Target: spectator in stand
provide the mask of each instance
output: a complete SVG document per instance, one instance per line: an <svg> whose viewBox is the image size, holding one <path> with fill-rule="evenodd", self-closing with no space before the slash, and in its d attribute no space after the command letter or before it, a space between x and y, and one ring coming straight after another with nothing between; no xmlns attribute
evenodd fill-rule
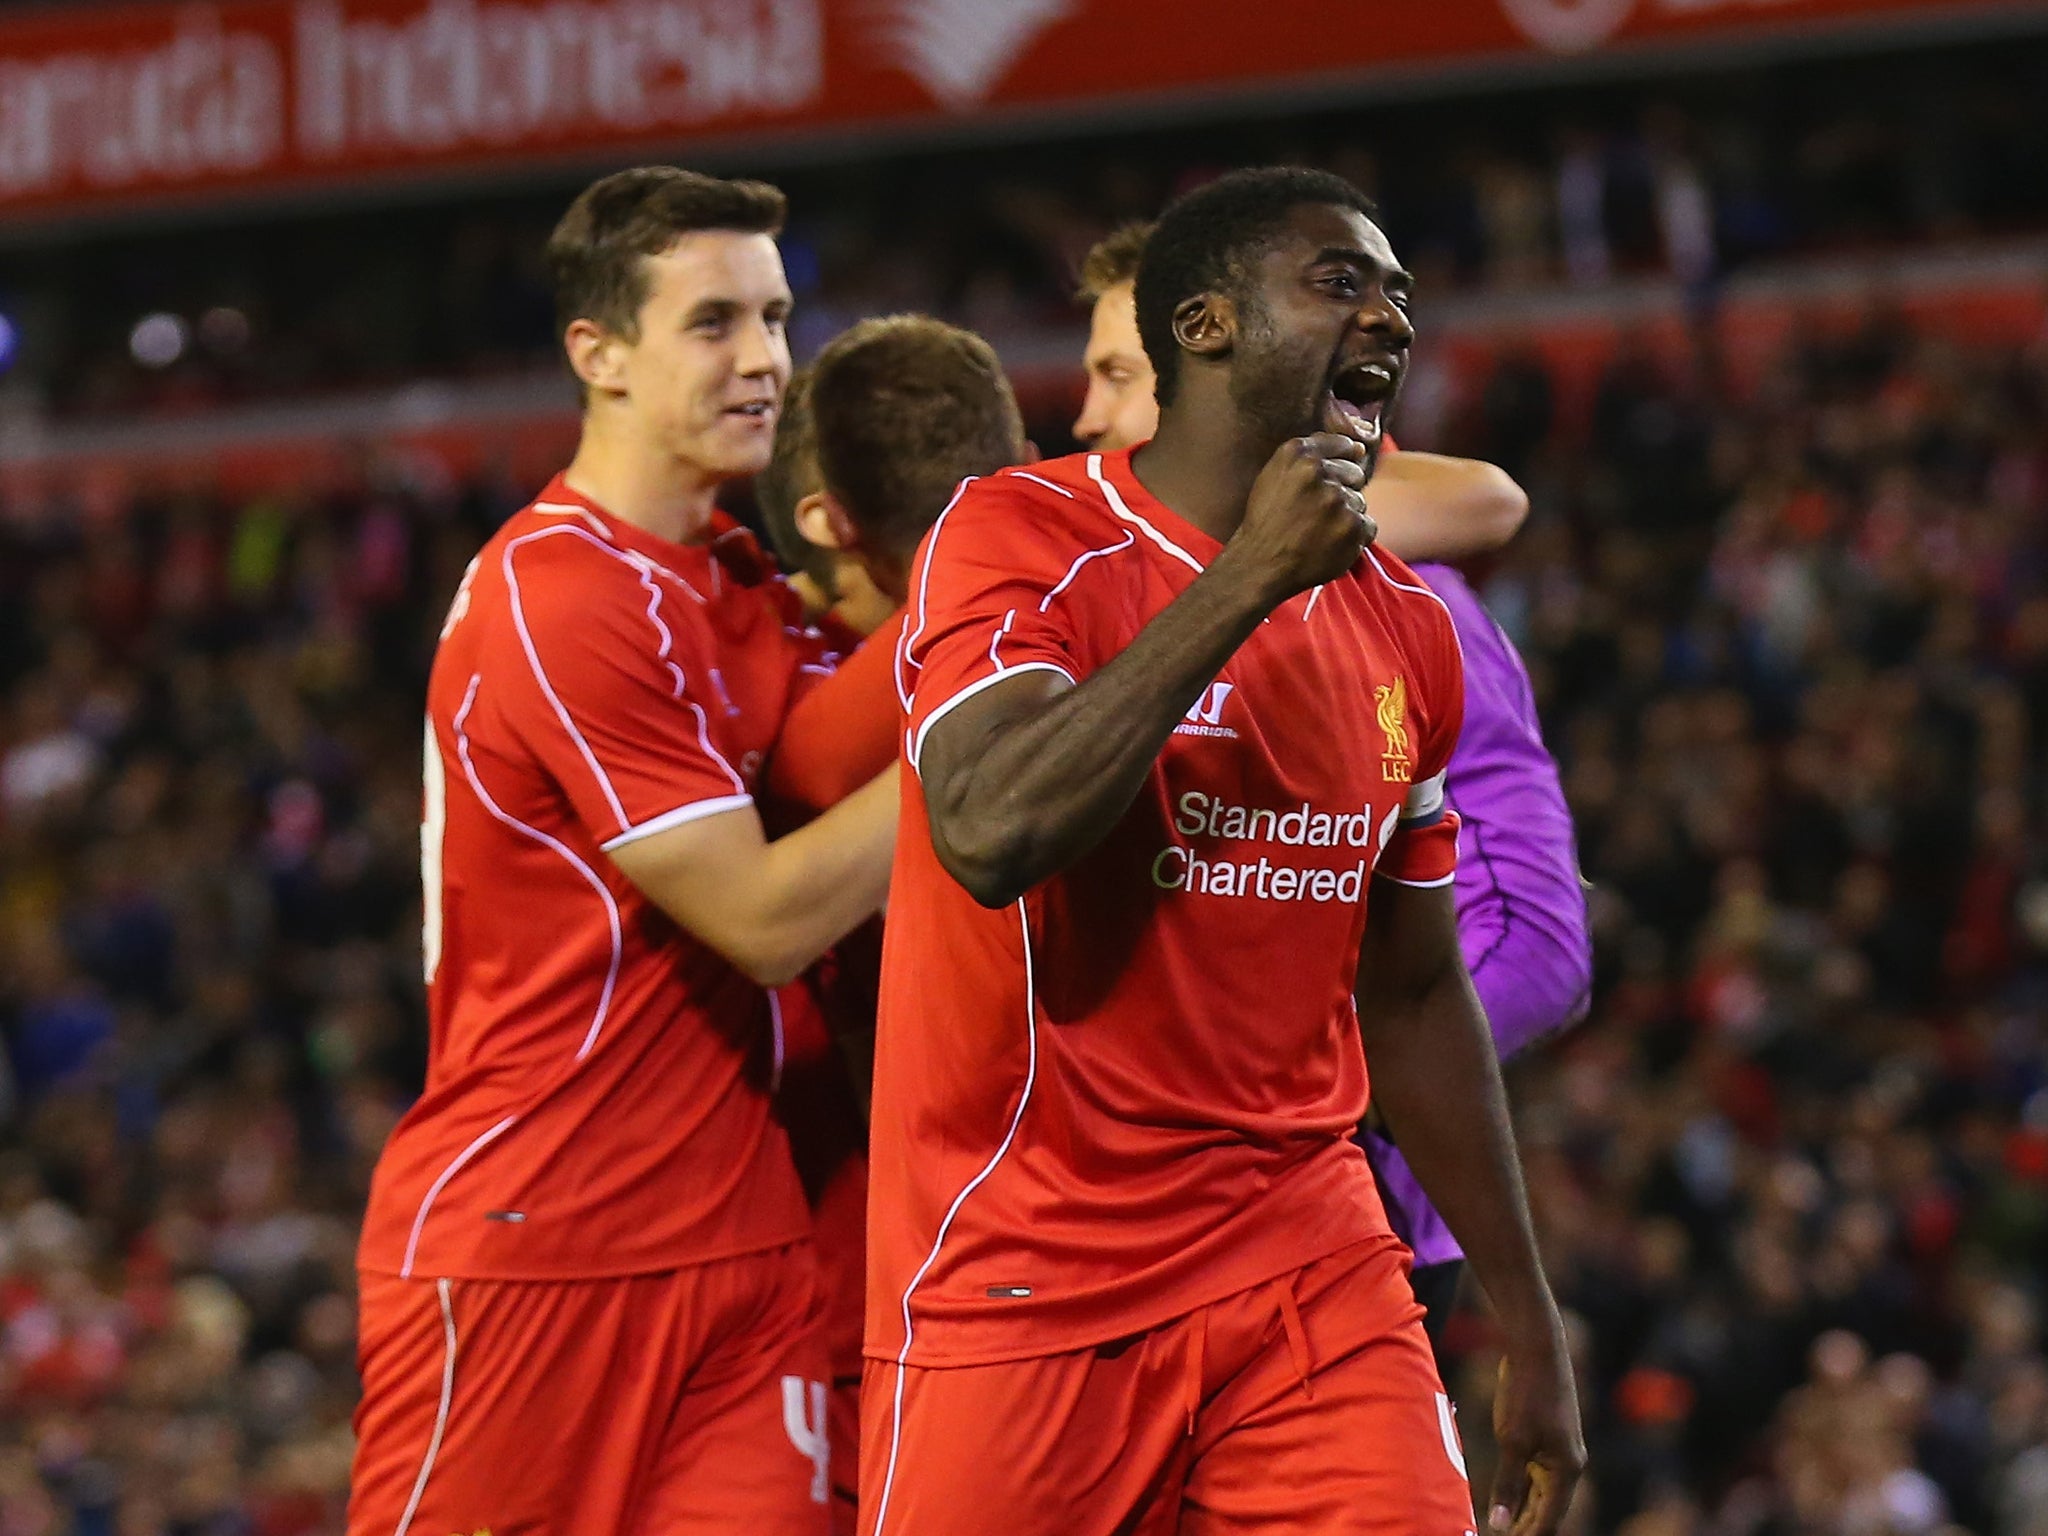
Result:
<svg viewBox="0 0 2048 1536"><path fill-rule="evenodd" d="M2048 1496L2048 1369L2039 1338L2048 1169L2048 347L1925 336L1897 318L1847 336L1804 327L1743 395L1711 373L1633 358L1584 427L1534 354L1439 446L1536 467L1531 519L1479 592L1524 653L1577 825L1598 943L1594 1007L1579 1030L1510 1071L1549 1265L1583 1338L1582 1390L1594 1455L1588 1529L1642 1536L1758 1536L1797 1529L1792 1512L1828 1332L1863 1340L1849 1379L1885 1396L1856 1410L1916 1519L1931 1481L1953 1527L1987 1536L2043 1536ZM13 1090L0 1081L0 1530L308 1536L337 1530L354 1392L352 1243L370 1162L422 1075L417 890L419 703L435 631L468 555L535 488L422 476L416 463L370 458L353 486L260 498L186 493L176 535L202 554L190 589L170 583L171 504L139 493L88 519L66 501L0 505L0 758L41 692L92 750L89 775L30 815L0 808L0 1029ZM1484 1481L1491 1343L1480 1326L1448 1339L1474 1477ZM395 588L363 552L372 508L394 511L406 554ZM1826 1489L1805 1506L1807 1532L1861 1536L1863 1513ZM76 1009L94 1020L66 1058L37 1020Z"/></svg>

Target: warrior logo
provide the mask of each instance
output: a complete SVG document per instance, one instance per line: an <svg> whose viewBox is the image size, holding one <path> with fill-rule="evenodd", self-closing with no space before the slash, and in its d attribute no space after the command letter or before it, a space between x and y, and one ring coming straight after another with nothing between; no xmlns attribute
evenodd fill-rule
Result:
<svg viewBox="0 0 2048 1536"><path fill-rule="evenodd" d="M1198 701L1187 711L1183 722L1175 727L1175 733L1235 739L1238 734L1234 728L1220 724L1225 706L1236 685L1220 681L1210 684Z"/></svg>

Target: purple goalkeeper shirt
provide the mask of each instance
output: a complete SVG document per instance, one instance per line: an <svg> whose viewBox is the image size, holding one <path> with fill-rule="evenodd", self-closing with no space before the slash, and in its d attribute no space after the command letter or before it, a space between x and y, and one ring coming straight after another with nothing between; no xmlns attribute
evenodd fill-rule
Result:
<svg viewBox="0 0 2048 1536"><path fill-rule="evenodd" d="M1446 566L1420 564L1414 568L1447 605L1463 650L1467 701L1463 730L1447 770L1446 795L1461 820L1455 898L1462 950L1503 1059L1582 1017L1590 997L1591 949L1573 827L1555 764L1542 741L1532 687L1521 658L1461 575ZM1396 1148L1368 1132L1362 1138L1380 1181L1391 1224L1414 1252L1418 1267L1460 1259L1463 1253Z"/></svg>

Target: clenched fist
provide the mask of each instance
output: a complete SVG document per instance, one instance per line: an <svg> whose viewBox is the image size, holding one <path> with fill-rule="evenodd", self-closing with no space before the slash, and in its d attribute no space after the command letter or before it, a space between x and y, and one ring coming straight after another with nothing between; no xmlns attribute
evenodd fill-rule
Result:
<svg viewBox="0 0 2048 1536"><path fill-rule="evenodd" d="M1288 440L1276 450L1252 486L1243 521L1230 542L1230 550L1258 572L1274 605L1294 594L1336 579L1350 569L1378 531L1367 511L1363 491L1370 474L1366 445L1348 435L1322 433Z"/></svg>

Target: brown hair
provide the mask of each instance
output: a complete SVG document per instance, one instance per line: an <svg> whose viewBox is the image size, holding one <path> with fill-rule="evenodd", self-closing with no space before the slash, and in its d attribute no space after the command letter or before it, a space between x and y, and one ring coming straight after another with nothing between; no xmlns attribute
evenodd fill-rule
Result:
<svg viewBox="0 0 2048 1536"><path fill-rule="evenodd" d="M779 235L787 212L782 191L759 181L723 179L671 166L647 166L617 172L592 183L572 203L547 241L546 260L554 288L559 333L575 320L588 319L629 340L636 336L638 315L649 294L644 259L663 253L682 235L705 229Z"/></svg>
<svg viewBox="0 0 2048 1536"><path fill-rule="evenodd" d="M809 402L814 369L805 368L793 374L783 397L769 461L752 482L754 499L771 544L785 572L807 574L830 594L833 574L831 553L806 539L796 525L796 506L822 487L817 459L815 426Z"/></svg>
<svg viewBox="0 0 2048 1536"><path fill-rule="evenodd" d="M1080 285L1077 296L1083 303L1092 304L1112 289L1135 281L1145 246L1155 226L1150 222L1132 222L1121 226L1096 244L1087 254L1082 263Z"/></svg>
<svg viewBox="0 0 2048 1536"><path fill-rule="evenodd" d="M966 477L989 474L1018 462L1026 449L1021 414L992 347L973 333L920 314L863 321L828 344L815 361L810 399L819 468L826 485L854 522L865 544L885 557L906 559Z"/></svg>

